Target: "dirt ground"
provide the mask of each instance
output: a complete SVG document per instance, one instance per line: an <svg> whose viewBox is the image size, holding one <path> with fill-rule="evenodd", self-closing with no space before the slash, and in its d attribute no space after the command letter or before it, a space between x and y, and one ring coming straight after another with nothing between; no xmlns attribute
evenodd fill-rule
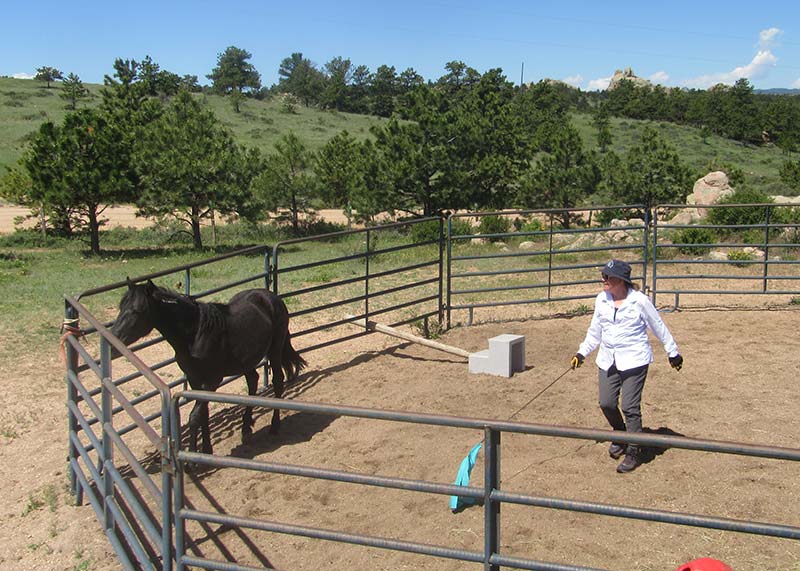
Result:
<svg viewBox="0 0 800 571"><path fill-rule="evenodd" d="M100 217L107 220L106 228L117 226L139 228L145 228L153 225L153 220L148 218L136 216L136 209L131 206L114 206L106 209ZM16 227L15 220L26 217L30 212L29 208L14 205L0 204L0 234L13 232ZM329 222L346 223L346 218L341 210L321 210L318 215ZM22 223L21 227L26 228L35 227L37 223L35 219L29 219Z"/></svg>
<svg viewBox="0 0 800 571"><path fill-rule="evenodd" d="M770 311L690 309L664 315L686 359L682 372L672 371L658 342L643 399L644 426L654 432L796 448L800 440L797 397L798 309L788 306ZM475 316L484 324L452 329L439 340L473 352L487 347L487 339L502 333L525 334L527 370L508 378L468 374L467 365L459 357L378 334L307 354L311 366L287 391L288 399L489 418L506 419L567 369L569 360L585 332L590 316L523 320L516 309ZM507 491L791 525L800 525L800 480L796 463L671 449L648 454L646 463L630 475L618 475L603 443L505 434L502 451L502 487ZM0 569L116 570L120 568L90 506L72 506L67 490L63 370L55 351L51 355L22 359L7 368L0 410L3 422ZM446 497L231 470L212 470L197 474L189 487L190 502L200 510L210 505L243 516L474 550L482 548L483 521L480 507L451 514ZM723 560L737 571L800 571L800 542L553 510L505 505L501 513L503 554L613 570L671 570L702 555ZM287 412L279 437L268 435L270 412L256 413L255 440L246 446L240 443L238 413L216 406L211 420L216 454L451 483L463 456L483 437L480 432ZM479 565L273 534L191 526L195 552L214 558L285 569L478 569ZM597 405L594 354L583 368L567 374L528 405L514 420L593 428L607 427ZM474 485L483 485L480 466L473 475Z"/></svg>

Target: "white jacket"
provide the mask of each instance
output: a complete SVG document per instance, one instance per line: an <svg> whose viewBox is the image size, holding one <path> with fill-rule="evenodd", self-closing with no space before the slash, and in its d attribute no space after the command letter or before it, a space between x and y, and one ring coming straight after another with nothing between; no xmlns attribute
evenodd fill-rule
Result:
<svg viewBox="0 0 800 571"><path fill-rule="evenodd" d="M671 334L648 297L639 291L629 288L627 297L619 308L615 308L613 298L605 291L599 293L595 301L594 313L584 341L580 345L578 352L585 357L600 346L596 362L598 367L606 371L614 364L620 372L648 364L653 361L653 352L648 339L647 328L649 328L661 342L669 357L674 357L680 352Z"/></svg>

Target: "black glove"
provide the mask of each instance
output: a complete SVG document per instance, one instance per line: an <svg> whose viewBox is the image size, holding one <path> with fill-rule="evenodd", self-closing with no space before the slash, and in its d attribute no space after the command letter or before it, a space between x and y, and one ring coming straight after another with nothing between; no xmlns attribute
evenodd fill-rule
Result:
<svg viewBox="0 0 800 571"><path fill-rule="evenodd" d="M571 360L570 364L573 370L582 366L584 362L585 358L582 354L578 353L576 353Z"/></svg>
<svg viewBox="0 0 800 571"><path fill-rule="evenodd" d="M682 367L683 363L683 358L679 353L673 357L669 357L669 362L672 367L678 371L680 371Z"/></svg>

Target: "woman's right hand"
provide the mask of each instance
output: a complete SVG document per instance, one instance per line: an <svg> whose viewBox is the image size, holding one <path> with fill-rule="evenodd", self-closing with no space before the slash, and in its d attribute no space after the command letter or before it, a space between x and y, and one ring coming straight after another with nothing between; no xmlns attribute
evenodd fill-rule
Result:
<svg viewBox="0 0 800 571"><path fill-rule="evenodd" d="M571 360L570 365L571 363L571 368L574 370L581 367L584 362L585 358L582 354L578 353L576 353Z"/></svg>

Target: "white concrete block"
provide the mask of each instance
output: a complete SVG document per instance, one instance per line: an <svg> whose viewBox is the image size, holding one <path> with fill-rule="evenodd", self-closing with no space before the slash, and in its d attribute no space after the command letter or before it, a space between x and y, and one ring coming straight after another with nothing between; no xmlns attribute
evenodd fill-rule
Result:
<svg viewBox="0 0 800 571"><path fill-rule="evenodd" d="M520 335L503 334L489 339L489 349L469 354L469 373L485 373L499 376L510 377L516 372L525 371L525 351L524 336Z"/></svg>
<svg viewBox="0 0 800 571"><path fill-rule="evenodd" d="M469 358L469 372L477 374L487 372L487 367L489 360L489 350L483 350L478 352L470 353Z"/></svg>

